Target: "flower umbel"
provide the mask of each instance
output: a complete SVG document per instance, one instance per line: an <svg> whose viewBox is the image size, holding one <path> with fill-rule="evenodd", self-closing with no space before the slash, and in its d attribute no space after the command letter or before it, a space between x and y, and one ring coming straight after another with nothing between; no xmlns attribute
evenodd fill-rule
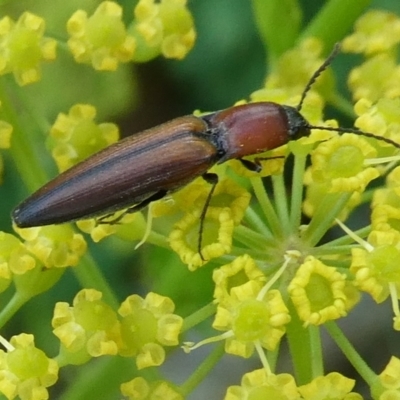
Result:
<svg viewBox="0 0 400 400"><path fill-rule="evenodd" d="M72 2L60 3L56 11L44 13L50 5L40 4L47 21L26 11L15 23L8 15L0 20L0 76L12 71L20 86L40 79L40 62L55 59L55 36L62 52L71 51L76 63L63 59L42 69L57 71L29 89L16 86L7 76L0 80L0 148L9 154L0 159L0 173L6 165L3 190L12 187L11 196L2 195L4 202L36 189L47 180L44 134L51 130L46 144L62 172L96 152L100 154L41 189L31 200L60 186L59 209L82 207L82 214L98 218L78 222L84 234L76 234L73 224L15 229L22 239L0 232L0 328L13 329L28 320L27 332L2 343L8 352L0 351L0 391L8 399L47 400L49 387L57 381L58 368L75 368L77 383L69 388L67 379L56 389L62 397L72 398L77 386L85 394L93 387L107 394L120 385L122 395L130 399L161 398L175 400L186 399L225 354L229 352L229 375L238 357L252 359L240 383L227 388L226 400L273 399L361 399L353 390L362 378L374 400L399 398L399 359L384 354L384 346L377 346L388 364L379 376L339 328L344 317L351 323L352 311L362 295L371 297L377 308L387 298L392 302L394 330L400 330L400 222L400 95L399 80L400 17L385 11L369 11L356 24L355 33L342 41L344 50L360 54L353 58L335 53L325 60L332 44L339 41L364 2L352 2L350 14L346 0L331 1L302 29L300 2L293 1L287 13L279 0L252 0L252 8L269 63L264 85L242 100L221 113L200 112L160 127L101 151L119 139L116 124L95 122L96 109L111 113L130 109L121 99L142 75L142 69L120 64L149 61L160 55L179 60L193 47L196 35L194 21L205 24L214 39L183 66L178 81L196 93L186 79L204 71L215 50L233 48L237 58L247 61L243 72L252 71L252 46L243 47L246 32L238 22L229 30L236 5L220 12L221 2L213 2L211 13L200 14L207 1L192 7L199 13L192 17L186 0L139 0L135 2L82 2L81 9L71 11ZM196 335L197 344L184 343L186 353L206 344L219 342L180 385L163 378L163 372L175 366L172 353L178 352L182 335ZM359 376L347 378L329 364L321 328L333 339ZM344 94L335 69L342 58L354 64L347 81L352 95ZM54 335L48 344L45 298L58 300L52 321ZM236 62L220 71L214 63L207 93L230 74ZM261 130L267 145L258 144L252 110L266 106ZM27 188L13 190L13 164ZM289 354L293 373L280 373L284 353ZM60 350L53 360L33 343ZM182 136L190 140L176 157L170 157ZM53 220L46 205L32 210ZM337 120L325 120L325 104L329 113L334 107ZM249 143L251 156L225 161L235 154L245 154ZM71 286L52 289L59 280L61 285L73 275ZM192 138L204 152L204 158L191 148ZM49 294L30 306L29 300L45 291ZM88 232L94 241L103 243L86 245L83 235ZM3 16L16 5L2 1ZM189 165L183 161L187 153L197 158ZM92 201L79 201L101 197L98 211ZM85 369L100 368L86 380ZM181 121L198 121L198 129L185 124ZM7 324L18 311L18 324ZM178 168L170 168L170 160L178 160ZM162 90L156 92L162 104L165 100ZM176 63L168 60L168 68L175 71ZM141 244L144 252L130 253ZM66 73L73 83L61 82ZM183 362L188 376L191 363ZM150 203L147 213L137 212ZM110 158L115 167L111 180ZM305 136L295 141L299 129ZM97 108L83 102L90 98ZM18 210L12 214L20 225ZM104 259L107 269L97 268ZM124 130L133 134L130 122ZM117 211L119 204L130 208ZM96 215L107 209L111 214ZM388 328L382 328L382 341Z"/></svg>

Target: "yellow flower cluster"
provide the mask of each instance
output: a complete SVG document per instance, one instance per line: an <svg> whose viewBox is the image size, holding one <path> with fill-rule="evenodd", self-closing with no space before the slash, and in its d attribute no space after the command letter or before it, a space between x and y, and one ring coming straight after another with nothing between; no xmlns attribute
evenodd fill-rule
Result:
<svg viewBox="0 0 400 400"><path fill-rule="evenodd" d="M125 63L131 61L146 61L161 54L168 58L183 59L193 46L196 36L191 15L187 8L185 0L162 0L160 4L150 0L140 0L134 10L134 18L127 28L122 19L123 10L120 5L112 1L102 1L92 15L81 9L76 11L65 24L69 35L68 46L76 62L90 64L97 70L115 71L120 63ZM24 12L16 22L7 16L0 20L0 75L12 72L18 84L22 86L38 81L41 77L40 68L40 61L53 61L56 57L56 40L45 36L45 22L43 18L29 12Z"/></svg>
<svg viewBox="0 0 400 400"><path fill-rule="evenodd" d="M140 0L135 9L135 21L129 32L136 38L138 47L133 59L142 62L148 60L161 53L167 58L183 59L188 52L193 46L196 38L196 34L194 29L192 16L186 7L186 0L163 0L159 2L154 0Z"/></svg>
<svg viewBox="0 0 400 400"><path fill-rule="evenodd" d="M56 40L44 37L45 27L45 23L43 19L29 12L25 12L21 16L16 23L9 17L5 17L0 20L0 74L13 73L16 80L21 86L38 81L40 78L40 73L39 62L43 60L48 61L54 60L56 56Z"/></svg>
<svg viewBox="0 0 400 400"><path fill-rule="evenodd" d="M129 296L121 305L117 313L102 300L102 294L94 289L84 289L76 295L72 307L67 303L57 303L52 323L55 335L59 338L61 345L62 364L81 364L93 357L119 354L126 357L135 357L138 369L161 365L165 358L165 351L163 346L177 346L182 324L182 318L174 314L174 303L168 298L151 292L144 299L137 295Z"/></svg>
<svg viewBox="0 0 400 400"><path fill-rule="evenodd" d="M0 350L0 391L8 400L12 400L18 396L22 400L37 400L50 398L47 387L54 385L58 378L58 372L59 368L56 361L48 358L41 350L35 347L33 335L21 334L11 338L10 343L6 344L8 348L7 352Z"/></svg>

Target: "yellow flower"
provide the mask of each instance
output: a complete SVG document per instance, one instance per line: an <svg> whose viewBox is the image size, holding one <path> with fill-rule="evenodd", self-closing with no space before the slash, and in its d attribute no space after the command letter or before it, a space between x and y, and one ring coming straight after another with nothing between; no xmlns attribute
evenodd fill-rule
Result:
<svg viewBox="0 0 400 400"><path fill-rule="evenodd" d="M286 89L293 95L297 95L301 94L309 80L311 75L318 69L321 64L321 60L320 56L322 49L322 44L318 39L308 38L300 43L300 45L286 52L279 59L273 73L269 74L266 81L265 86L267 89L282 88ZM323 82L326 78L322 75L321 79ZM321 81L315 85L319 86L321 85Z"/></svg>
<svg viewBox="0 0 400 400"><path fill-rule="evenodd" d="M56 40L43 37L45 26L45 21L41 18L29 12L24 12L16 23L10 17L5 17L0 20L0 74L5 74L12 71L17 82L21 86L38 81L40 78L40 60L51 61L55 59L56 55Z"/></svg>
<svg viewBox="0 0 400 400"><path fill-rule="evenodd" d="M177 253L190 270L194 270L213 258L216 258L228 253L231 248L232 239L234 224L230 208L225 208L209 207L205 216L202 233L200 230L200 217L203 206L196 210L187 213L174 227L169 236L170 247ZM200 238L202 244L200 255L198 247Z"/></svg>
<svg viewBox="0 0 400 400"><path fill-rule="evenodd" d="M347 311L346 306L347 302L345 292L346 278L344 274L340 274L335 268L326 266L316 258L309 256L296 272L295 276L290 283L288 287L288 292L300 318L306 326L310 324L315 325L319 325L329 320L336 319L347 315Z"/></svg>
<svg viewBox="0 0 400 400"><path fill-rule="evenodd" d="M166 381L160 381L152 383L148 383L145 379L141 377L137 377L130 381L125 383L121 384L121 393L125 396L127 396L129 400L142 400L153 399L176 400L184 400L183 396L175 389L173 385Z"/></svg>
<svg viewBox="0 0 400 400"><path fill-rule="evenodd" d="M223 208L227 207L231 210L231 214L235 225L239 225L250 202L251 194L231 179L226 178L219 181L215 188L215 190L211 199L210 204L211 207L216 207ZM201 200L197 200L199 205ZM204 201L202 204L204 205Z"/></svg>
<svg viewBox="0 0 400 400"><path fill-rule="evenodd" d="M0 292L2 292L11 284L12 274L16 274L20 275L35 268L36 262L34 258L17 238L10 234L0 232Z"/></svg>
<svg viewBox="0 0 400 400"><path fill-rule="evenodd" d="M88 17L86 12L82 10L76 11L67 22L67 30L71 37L68 41L68 45L76 61L80 63L91 64L97 70L106 70L113 71L117 69L119 62L126 62L130 60L134 53L136 45L135 39L131 36L127 35L126 29L122 20L122 8L117 3L110 1L103 1L97 8L93 15Z"/></svg>
<svg viewBox="0 0 400 400"><path fill-rule="evenodd" d="M58 366L55 360L49 359L44 352L34 346L34 335L21 334L11 338L9 352L0 351L0 392L10 400L18 396L22 400L40 400L49 398L47 387L54 385L58 378Z"/></svg>
<svg viewBox="0 0 400 400"><path fill-rule="evenodd" d="M394 237L390 240L400 240L400 230L397 222L400 218L400 211L398 207L400 199L400 168L396 167L386 178L387 183L384 187L375 191L372 202L372 208L371 223L373 230L390 234Z"/></svg>
<svg viewBox="0 0 400 400"><path fill-rule="evenodd" d="M382 98L397 98L400 94L400 90L398 84L400 77L400 66L397 65L394 55L385 53L378 54L367 60L359 66L352 69L348 79L348 84L353 94L353 98L356 100L365 99L375 102Z"/></svg>
<svg viewBox="0 0 400 400"><path fill-rule="evenodd" d="M304 184L306 187L306 196L303 203L303 212L310 217L314 215L321 203L321 199L330 197L328 190L330 187L330 180L319 182L314 181L311 167L306 170L304 177ZM362 194L358 191L354 191L337 217L340 220L346 220L348 216L353 209L360 204L362 198Z"/></svg>
<svg viewBox="0 0 400 400"><path fill-rule="evenodd" d="M96 152L109 145L116 142L119 138L119 131L117 125L110 123L106 123L96 124L94 120L96 115L96 110L93 106L85 104L77 104L71 107L68 114L60 113L57 118L50 131L49 146L51 148L53 157L57 164L59 171L62 172Z"/></svg>
<svg viewBox="0 0 400 400"><path fill-rule="evenodd" d="M393 282L400 290L400 275L398 269L397 259L400 255L400 237L391 233L393 232L372 231L369 236L368 241L371 247L365 249L361 248L356 248L352 249L352 263L350 269L355 275L355 284L362 290L369 293L373 297L375 301L379 303L385 300L389 294L389 284Z"/></svg>
<svg viewBox="0 0 400 400"><path fill-rule="evenodd" d="M52 320L53 332L59 339L62 345L61 352L66 363L79 364L86 362L92 357L98 357L102 355L113 355L117 354L121 341L120 324L116 313L101 299L103 294L93 289L83 289L75 296L72 308L68 303L62 302L57 303L54 311L54 315Z"/></svg>
<svg viewBox="0 0 400 400"><path fill-rule="evenodd" d="M399 392L400 388L400 359L396 357L392 356L389 362L385 368L379 376L380 381L383 386L387 389L394 389Z"/></svg>
<svg viewBox="0 0 400 400"><path fill-rule="evenodd" d="M259 268L251 257L247 255L243 255L238 257L231 263L225 265L213 271L213 279L215 283L214 297L216 302L223 305L225 301L229 302L232 288L243 284L251 280L262 282L266 282L266 278L264 274Z"/></svg>
<svg viewBox="0 0 400 400"><path fill-rule="evenodd" d="M96 243L111 235L115 235L129 241L138 240L142 239L145 233L146 223L144 216L140 212L132 213L126 213L126 209L111 215L109 219L99 223L98 219L93 218L86 220L81 220L76 222L79 229L84 232L90 234L92 240ZM105 222L109 220L111 221L118 218L118 223Z"/></svg>
<svg viewBox="0 0 400 400"><path fill-rule="evenodd" d="M318 377L308 384L300 386L298 390L302 396L302 399L306 400L329 399L356 400L362 400L362 396L359 394L351 391L355 384L354 380L347 378L336 372L332 372L325 376Z"/></svg>
<svg viewBox="0 0 400 400"><path fill-rule="evenodd" d="M251 356L258 342L264 348L270 350L274 350L285 332L285 325L291 320L287 309L278 290L270 290L265 294L261 291L262 287L261 282L250 281L242 285L231 288L232 300L218 306L216 315L213 323L213 327L218 330L229 332L226 338L225 351L230 354L239 355L246 358Z"/></svg>
<svg viewBox="0 0 400 400"><path fill-rule="evenodd" d="M136 38L138 45L137 51L135 53L133 59L141 62L149 60L161 53L167 58L183 59L193 46L196 36L193 19L186 6L186 0L162 0L158 3L153 0L140 0L136 6L134 11L135 15L135 20L129 32Z"/></svg>
<svg viewBox="0 0 400 400"><path fill-rule="evenodd" d="M294 378L288 374L267 374L264 369L259 369L247 373L242 377L241 386L230 386L227 391L224 400L268 399L291 400L297 400L300 398Z"/></svg>
<svg viewBox="0 0 400 400"><path fill-rule="evenodd" d="M183 320L180 316L173 314L174 308L174 303L169 298L153 293L149 293L144 299L137 295L129 296L121 305L118 311L122 317L121 328L123 345L120 349L120 354L124 356L135 356L137 366L139 369L162 364L165 358L165 351L163 346L176 346L178 343L178 339L182 326Z"/></svg>
<svg viewBox="0 0 400 400"><path fill-rule="evenodd" d="M395 99L381 98L374 105L370 100L362 99L357 102L354 107L355 111L358 116L354 124L361 130L367 132L373 132L378 136L376 137L382 136L391 140L396 143L400 143L400 99L396 98ZM387 156L396 155L398 149L392 145L379 140L374 140L370 139L369 141L378 151L379 155L383 157Z"/></svg>
<svg viewBox="0 0 400 400"><path fill-rule="evenodd" d="M332 193L339 192L346 192L363 191L370 181L378 177L379 173L375 167L365 167L364 163L367 158L372 158L376 156L376 150L365 140L358 135L350 134L346 134L331 139L319 145L312 154L312 161L311 172L313 180L319 183L326 183L328 186L328 192Z"/></svg>
<svg viewBox="0 0 400 400"><path fill-rule="evenodd" d="M86 243L81 234L75 234L70 225L59 225L36 228L29 228L23 229L15 227L15 229L25 241L25 248L41 261L46 268L63 268L77 265L81 258L86 253Z"/></svg>
<svg viewBox="0 0 400 400"><path fill-rule="evenodd" d="M372 10L362 15L355 23L355 32L344 39L342 43L342 49L347 52L362 53L369 55L377 53L390 51L394 47L400 43L400 18L395 14L382 10Z"/></svg>

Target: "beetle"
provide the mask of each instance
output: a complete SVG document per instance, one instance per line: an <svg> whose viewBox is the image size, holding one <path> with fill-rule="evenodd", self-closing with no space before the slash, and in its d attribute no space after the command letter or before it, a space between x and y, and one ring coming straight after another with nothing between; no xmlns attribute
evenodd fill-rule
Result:
<svg viewBox="0 0 400 400"><path fill-rule="evenodd" d="M201 247L202 226L205 214L218 178L215 174L207 172L212 166L233 159L239 159L248 169L259 171L261 167L257 158L254 162L242 158L282 146L289 141L310 134L311 129L322 129L343 132L351 132L374 137L375 135L353 129L311 126L300 112L306 94L323 70L328 66L339 50L337 44L331 54L313 75L304 90L298 106L293 107L270 102L262 102L245 104L197 117L192 115L177 118L171 121L126 138L106 148L64 172L38 190L16 207L11 214L16 225L22 228L62 223L91 217L106 216L128 207L127 212L134 212L178 189L200 176L213 185L206 202L200 221L199 251ZM390 139L379 137L378 139L399 146ZM113 222L117 222L121 218L116 218Z"/></svg>
<svg viewBox="0 0 400 400"><path fill-rule="evenodd" d="M12 216L18 227L30 227L61 223L108 214L133 205L128 212L134 212L157 200L187 184L199 176L203 176L209 182L213 181L214 175L207 172L214 164L266 151L284 144L290 139L294 139L309 134L306 121L294 108L267 102L259 102L230 108L201 117L189 116L181 117L124 139L106 148L64 172L38 190L14 209ZM270 135L266 134L265 127L272 130ZM250 162L243 161L249 168Z"/></svg>

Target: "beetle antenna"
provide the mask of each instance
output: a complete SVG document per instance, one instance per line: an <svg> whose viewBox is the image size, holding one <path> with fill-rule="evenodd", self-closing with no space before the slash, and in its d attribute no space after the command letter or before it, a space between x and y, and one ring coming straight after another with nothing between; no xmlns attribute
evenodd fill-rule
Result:
<svg viewBox="0 0 400 400"><path fill-rule="evenodd" d="M300 111L302 107L305 98L310 89L317 79L326 68L330 65L332 61L337 55L340 50L340 43L336 43L333 49L329 55L321 65L314 73L311 77L306 86L303 92L299 103L296 108L297 111Z"/></svg>
<svg viewBox="0 0 400 400"><path fill-rule="evenodd" d="M340 133L351 133L375 139L389 144L395 147L400 149L400 143L394 141L388 138L371 133L352 128L334 127L329 127L308 125L307 127L310 129L318 129L328 131L332 131ZM303 92L299 103L296 108L297 112L301 110L304 100L307 94L317 79L326 68L331 64L333 59L336 57L340 50L340 43L336 43L333 49L329 55L326 59L321 65L314 73L311 77L305 88Z"/></svg>
<svg viewBox="0 0 400 400"><path fill-rule="evenodd" d="M310 129L318 129L328 131L332 131L342 133L353 133L358 135L376 139L377 140L393 145L395 147L400 149L400 143L399 143L388 138L371 133L352 128L334 127L330 127L318 126L308 125L309 130Z"/></svg>

